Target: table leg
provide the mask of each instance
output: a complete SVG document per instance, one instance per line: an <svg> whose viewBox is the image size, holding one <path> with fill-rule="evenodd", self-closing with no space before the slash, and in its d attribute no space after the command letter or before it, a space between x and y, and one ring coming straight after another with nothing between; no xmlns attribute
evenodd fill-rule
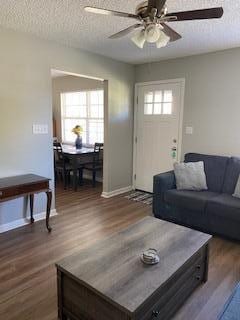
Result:
<svg viewBox="0 0 240 320"><path fill-rule="evenodd" d="M34 194L30 194L29 199L30 197L30 215L31 215L30 219L31 223L34 223L33 213L34 207Z"/></svg>
<svg viewBox="0 0 240 320"><path fill-rule="evenodd" d="M46 191L47 198L47 202L46 217L46 226L49 232L51 232L52 229L49 224L50 213L51 211L52 196L52 192L50 189Z"/></svg>
<svg viewBox="0 0 240 320"><path fill-rule="evenodd" d="M78 176L77 178L78 174L78 164L77 157L74 157L73 162L73 182L74 190L77 191L78 185Z"/></svg>

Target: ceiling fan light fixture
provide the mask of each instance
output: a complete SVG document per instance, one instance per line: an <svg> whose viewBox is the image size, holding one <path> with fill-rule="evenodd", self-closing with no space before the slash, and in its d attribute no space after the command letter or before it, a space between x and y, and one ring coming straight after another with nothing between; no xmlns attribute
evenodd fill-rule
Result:
<svg viewBox="0 0 240 320"><path fill-rule="evenodd" d="M147 26L145 30L145 38L148 43L156 43L158 40L160 36L161 32L159 26L154 24L150 24L152 25Z"/></svg>
<svg viewBox="0 0 240 320"><path fill-rule="evenodd" d="M91 12L97 14L114 16L133 19L139 22L110 36L109 39L117 39L122 37L139 28L143 28L142 30L133 35L132 40L138 48L143 48L146 41L150 43L155 43L157 48L165 47L170 41L174 42L181 39L183 37L169 26L167 22L178 21L191 21L196 20L217 19L222 17L224 12L222 7L183 11L179 12L168 13L166 2L169 0L145 0L137 6L135 14L126 12L122 12L96 7L89 6L85 7L85 11Z"/></svg>
<svg viewBox="0 0 240 320"><path fill-rule="evenodd" d="M135 45L142 49L143 49L146 39L145 38L145 30L139 30L141 31L137 31L133 36L131 39Z"/></svg>
<svg viewBox="0 0 240 320"><path fill-rule="evenodd" d="M160 35L157 41L156 42L156 47L158 48L162 48L167 46L167 45L170 41L170 37L166 35L163 31L160 31Z"/></svg>

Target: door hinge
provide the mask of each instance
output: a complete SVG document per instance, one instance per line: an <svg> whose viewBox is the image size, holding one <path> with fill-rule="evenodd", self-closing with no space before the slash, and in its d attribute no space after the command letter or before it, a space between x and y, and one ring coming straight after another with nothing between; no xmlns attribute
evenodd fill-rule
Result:
<svg viewBox="0 0 240 320"><path fill-rule="evenodd" d="M134 180L136 180L136 174L134 174Z"/></svg>
<svg viewBox="0 0 240 320"><path fill-rule="evenodd" d="M136 102L138 106L138 97L137 95Z"/></svg>
<svg viewBox="0 0 240 320"><path fill-rule="evenodd" d="M135 143L137 143L137 137L135 137Z"/></svg>

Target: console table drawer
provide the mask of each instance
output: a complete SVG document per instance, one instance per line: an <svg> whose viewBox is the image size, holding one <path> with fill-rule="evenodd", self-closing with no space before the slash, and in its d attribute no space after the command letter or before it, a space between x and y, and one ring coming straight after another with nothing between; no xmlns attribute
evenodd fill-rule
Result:
<svg viewBox="0 0 240 320"><path fill-rule="evenodd" d="M49 187L49 182L47 181L43 182L40 182L36 184L26 185L17 186L13 188L8 188L0 190L0 201L3 200L10 198L18 197L19 195L28 194L32 192L38 192L41 190L47 190Z"/></svg>

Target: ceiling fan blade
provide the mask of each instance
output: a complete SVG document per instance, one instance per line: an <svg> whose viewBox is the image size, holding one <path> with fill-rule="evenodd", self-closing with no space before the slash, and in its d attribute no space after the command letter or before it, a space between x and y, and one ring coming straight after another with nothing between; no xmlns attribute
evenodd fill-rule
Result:
<svg viewBox="0 0 240 320"><path fill-rule="evenodd" d="M143 24L136 24L134 25L129 27L109 37L109 39L116 39L124 36L136 29L143 26L141 25Z"/></svg>
<svg viewBox="0 0 240 320"><path fill-rule="evenodd" d="M165 23L161 23L161 24L163 28L163 30L162 30L166 35L170 37L170 42L173 42L178 40L182 38L183 37L174 30L166 24Z"/></svg>
<svg viewBox="0 0 240 320"><path fill-rule="evenodd" d="M163 8L166 3L167 0L148 0L148 7L147 12L148 14L151 13L151 12L153 8L157 9L158 13L158 15L159 17Z"/></svg>
<svg viewBox="0 0 240 320"><path fill-rule="evenodd" d="M140 20L139 16L134 14L129 13L121 12L110 10L94 7L92 7L88 6L83 9L86 11L92 13L106 15L116 16L129 18L133 18L139 20Z"/></svg>
<svg viewBox="0 0 240 320"><path fill-rule="evenodd" d="M220 18L222 17L224 12L222 7L218 7L216 8L204 9L189 11L172 13L168 13L166 16L166 17L171 16L175 16L177 17L177 21L194 20L209 19Z"/></svg>
<svg viewBox="0 0 240 320"><path fill-rule="evenodd" d="M167 0L156 0L156 7L158 10L158 12L162 12L161 11L166 3Z"/></svg>

